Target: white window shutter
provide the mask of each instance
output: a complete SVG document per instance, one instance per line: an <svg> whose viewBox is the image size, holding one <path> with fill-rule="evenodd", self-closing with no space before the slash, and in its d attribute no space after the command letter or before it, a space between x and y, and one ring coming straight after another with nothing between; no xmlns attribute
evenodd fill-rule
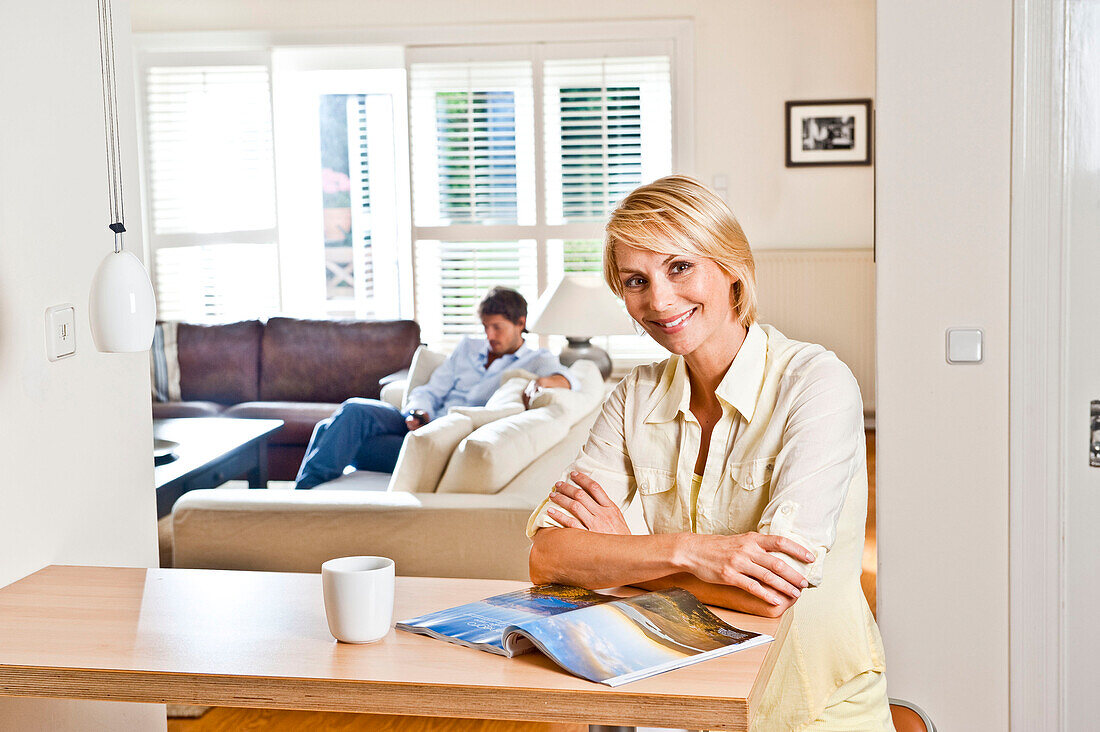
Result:
<svg viewBox="0 0 1100 732"><path fill-rule="evenodd" d="M535 241L531 240L512 242L447 242L423 240L417 242L417 292L418 316L425 341L436 348L453 346L463 335L479 335L484 332L476 313L476 306L490 287L500 285L516 289L532 304L537 296Z"/></svg>
<svg viewBox="0 0 1100 732"><path fill-rule="evenodd" d="M671 94L669 57L663 56L629 58L549 59L544 62L544 123L546 171L547 220L553 224L604 220L618 201L637 186L671 172Z"/></svg>
<svg viewBox="0 0 1100 732"><path fill-rule="evenodd" d="M265 317L278 311L278 259L275 244L229 243L165 248L156 251L156 277L158 304L158 317L162 320L180 320L196 322L227 322Z"/></svg>
<svg viewBox="0 0 1100 732"><path fill-rule="evenodd" d="M352 222L352 260L355 306L356 316L367 317L374 314L374 260L372 248L371 185L370 137L368 119L368 95L356 95L348 98L348 156L351 184L350 198Z"/></svg>
<svg viewBox="0 0 1100 732"><path fill-rule="evenodd" d="M153 228L156 234L221 232L272 229L275 225L274 178L269 72L266 66L212 66L204 67L149 67L146 74L146 132L149 156L148 166Z"/></svg>
<svg viewBox="0 0 1100 732"><path fill-rule="evenodd" d="M148 211L152 222L150 238L160 319L218 322L264 317L279 311L279 282L274 185L274 168L269 69L263 65L151 66L145 69L145 136L147 148Z"/></svg>
<svg viewBox="0 0 1100 732"><path fill-rule="evenodd" d="M529 61L495 61L487 62L419 63L410 64L411 145L413 160L414 219L417 226L444 226L454 224L500 224L533 223L533 111L532 66Z"/></svg>

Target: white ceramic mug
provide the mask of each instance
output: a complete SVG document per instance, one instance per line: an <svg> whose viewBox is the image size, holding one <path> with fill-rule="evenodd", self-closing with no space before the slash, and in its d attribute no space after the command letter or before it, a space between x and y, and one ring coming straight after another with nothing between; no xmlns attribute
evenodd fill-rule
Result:
<svg viewBox="0 0 1100 732"><path fill-rule="evenodd" d="M389 632L393 611L395 566L392 559L375 556L349 556L323 562L321 569L324 601L328 625L331 633L337 640L348 643L370 643L381 639Z"/></svg>

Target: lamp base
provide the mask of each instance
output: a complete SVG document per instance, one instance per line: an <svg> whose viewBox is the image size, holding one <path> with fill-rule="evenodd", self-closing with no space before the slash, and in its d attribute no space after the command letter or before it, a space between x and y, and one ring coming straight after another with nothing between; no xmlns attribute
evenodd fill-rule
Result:
<svg viewBox="0 0 1100 732"><path fill-rule="evenodd" d="M567 344L560 353L559 359L563 366L568 367L580 359L590 360L596 364L605 381L610 378L612 370L612 362L608 353L603 349L590 343L590 338L581 338L567 337Z"/></svg>

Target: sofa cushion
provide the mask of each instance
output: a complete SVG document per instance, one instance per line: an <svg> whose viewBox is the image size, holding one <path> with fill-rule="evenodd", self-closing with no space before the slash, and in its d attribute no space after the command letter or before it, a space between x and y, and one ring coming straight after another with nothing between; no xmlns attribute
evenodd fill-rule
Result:
<svg viewBox="0 0 1100 732"><path fill-rule="evenodd" d="M604 382L597 366L591 361L582 358L569 367L576 380L580 382L578 389L562 389L558 388L544 389L537 393L530 403L530 408L538 408L556 404L563 409L564 417L570 425L574 424L602 403L604 396Z"/></svg>
<svg viewBox="0 0 1100 732"><path fill-rule="evenodd" d="M179 323L177 329L177 355L180 372L180 395L184 401L211 401L227 405L258 399L260 344L263 327L259 321L253 320L221 325L205 325Z"/></svg>
<svg viewBox="0 0 1100 732"><path fill-rule="evenodd" d="M432 374L447 358L446 354L430 350L425 346L419 346L414 354L406 381L403 402L401 408L404 409L404 402L408 397L408 392L428 382Z"/></svg>
<svg viewBox="0 0 1100 732"><path fill-rule="evenodd" d="M367 470L354 470L335 479L316 486L313 490L377 491L382 492L387 491L393 474Z"/></svg>
<svg viewBox="0 0 1100 732"><path fill-rule="evenodd" d="M262 339L262 365L259 381L259 399L265 401L320 402L339 403L351 397L379 398L380 393L379 379L409 366L420 339L420 327L413 321L345 321L305 320L277 317L267 320Z"/></svg>
<svg viewBox="0 0 1100 732"><path fill-rule="evenodd" d="M522 404L511 404L498 407L468 407L456 406L450 408L449 414L460 414L470 418L472 422L472 430L478 429L484 425L494 421L518 414L525 410Z"/></svg>
<svg viewBox="0 0 1100 732"><path fill-rule="evenodd" d="M467 416L455 413L435 419L409 434L404 441L388 489L392 491L419 492L434 492L456 446L474 430L473 421Z"/></svg>
<svg viewBox="0 0 1100 732"><path fill-rule="evenodd" d="M449 409L449 413L465 415L473 421L473 429L475 430L490 422L521 413L526 408L522 401L522 392L528 380L521 378L512 378L504 382L490 398L485 406L476 407L468 406L454 406Z"/></svg>
<svg viewBox="0 0 1100 732"><path fill-rule="evenodd" d="M226 409L222 415L228 417L262 419L280 419L284 421L284 427L269 438L267 443L275 445L307 445L316 424L332 415L339 405L330 403L300 402L245 402Z"/></svg>
<svg viewBox="0 0 1100 732"><path fill-rule="evenodd" d="M178 323L173 321L157 322L155 327L153 340L150 350L150 359L152 394L153 401L181 401L177 338Z"/></svg>
<svg viewBox="0 0 1100 732"><path fill-rule="evenodd" d="M460 443L451 458L436 490L440 493L497 493L528 465L563 439L570 429L561 405L550 405L542 408L533 409L486 424L473 432Z"/></svg>
<svg viewBox="0 0 1100 732"><path fill-rule="evenodd" d="M221 415L226 408L222 405L215 402L201 401L179 401L175 402L153 402L152 407L152 415L154 419L205 417L213 417Z"/></svg>

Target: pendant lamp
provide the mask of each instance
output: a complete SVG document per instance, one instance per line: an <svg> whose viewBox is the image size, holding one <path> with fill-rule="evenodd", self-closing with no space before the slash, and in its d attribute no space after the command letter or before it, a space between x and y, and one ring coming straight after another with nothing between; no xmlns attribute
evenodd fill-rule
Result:
<svg viewBox="0 0 1100 732"><path fill-rule="evenodd" d="M89 318L94 341L99 352L145 352L151 345L155 327L156 305L152 286L147 272L139 259L123 248L124 220L124 200L121 173L121 155L119 138L113 24L110 0L98 0L100 29L101 70L106 137L107 167L110 208L110 229L114 236L114 249L99 265L92 281L89 298Z"/></svg>

